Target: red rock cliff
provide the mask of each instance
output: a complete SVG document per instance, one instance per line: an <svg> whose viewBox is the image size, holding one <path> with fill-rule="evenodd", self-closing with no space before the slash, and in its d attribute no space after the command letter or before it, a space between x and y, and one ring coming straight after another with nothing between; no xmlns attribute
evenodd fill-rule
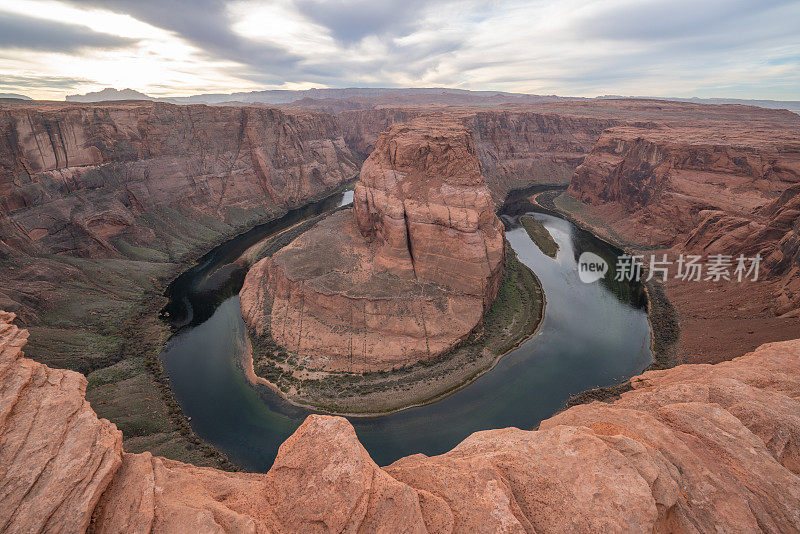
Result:
<svg viewBox="0 0 800 534"><path fill-rule="evenodd" d="M301 203L350 179L357 170L358 161L349 150L332 116L307 112L287 113L267 108L190 106L136 102L132 103L71 105L41 103L0 107L0 252L57 253L96 257L120 255L119 239L131 245L152 243L164 219L178 215L197 221L209 216L234 225L245 219Z"/></svg>
<svg viewBox="0 0 800 534"><path fill-rule="evenodd" d="M559 113L559 109L528 110L524 107L511 110L434 110L419 108L387 108L341 112L337 117L349 146L356 152L368 155L375 147L379 133L394 124L420 116L428 116L434 121L457 117L469 125L484 177L495 201L501 202L510 190L537 184L567 184L576 168L590 151L604 129L626 122L623 118L612 118L607 114L597 117Z"/></svg>
<svg viewBox="0 0 800 534"><path fill-rule="evenodd" d="M244 318L257 337L269 334L280 345L299 356L307 367L329 370L384 370L433 358L460 342L480 323L483 313L496 296L504 262L503 226L494 213L494 204L483 180L470 133L458 119L433 123L427 119L418 119L406 125L396 125L381 135L376 149L364 165L355 189L352 213L338 213L321 222L278 253L257 263L248 274L240 296Z"/></svg>
<svg viewBox="0 0 800 534"><path fill-rule="evenodd" d="M0 398L0 528L5 532L150 532L277 532L338 531L449 532L502 531L525 532L606 531L659 532L747 531L790 532L800 527L800 340L770 344L744 356L718 365L684 365L665 371L651 371L631 380L634 388L612 404L599 402L573 407L543 422L537 432L512 428L478 432L441 456L412 455L382 469L373 462L344 418L311 415L282 446L268 474L229 473L122 450L122 435L107 420L98 420L83 396L86 380L77 373L52 369L21 357L27 333L12 326L13 315L0 312L0 376L3 386Z"/></svg>
<svg viewBox="0 0 800 534"><path fill-rule="evenodd" d="M718 125L714 128L664 126L649 130L627 127L607 130L575 173L568 192L614 226L624 236L634 242L673 248L679 251L701 254L761 255L767 259L765 275L782 278L777 291L776 312L784 313L800 306L796 237L798 192L800 181L800 119L792 127L776 128L767 134L749 124Z"/></svg>
<svg viewBox="0 0 800 534"><path fill-rule="evenodd" d="M574 171L581 163L605 129L620 123L619 119L572 116L530 111L483 111L475 114L471 121L475 142L485 177L494 198L500 203L511 190L538 184L556 185L568 185Z"/></svg>

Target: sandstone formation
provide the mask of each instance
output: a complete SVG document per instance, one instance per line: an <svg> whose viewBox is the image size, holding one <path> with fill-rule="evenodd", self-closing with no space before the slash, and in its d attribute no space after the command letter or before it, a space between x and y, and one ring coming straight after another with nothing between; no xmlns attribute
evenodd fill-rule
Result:
<svg viewBox="0 0 800 534"><path fill-rule="evenodd" d="M800 527L800 340L769 344L747 355L718 365L684 365L665 371L650 371L632 380L633 389L611 404L597 402L573 407L543 422L537 432L509 428L475 433L449 452L439 456L410 455L383 469L376 465L358 441L351 425L343 418L311 415L283 445L267 475L224 472L122 450L121 435L108 420L98 420L83 397L86 380L75 372L54 370L22 357L21 349L28 334L12 325L13 314L0 313L0 470L2 474L0 524L4 532L158 532L302 532L313 531L462 532L489 531L527 532L604 531L655 532L753 531L790 532Z"/></svg>
<svg viewBox="0 0 800 534"><path fill-rule="evenodd" d="M338 114L337 118L346 141L353 151L362 155L366 158L375 148L379 134L394 124L398 123L407 122L423 114L430 114L431 110L407 108L384 108L380 109L358 110L347 110Z"/></svg>
<svg viewBox="0 0 800 534"><path fill-rule="evenodd" d="M755 347L766 341L794 338L800 329L800 257L798 233L800 214L800 117L792 113L735 106L715 106L711 113L685 114L667 105L659 124L618 126L606 130L575 173L568 192L584 204L572 213L614 240L626 242L634 249L643 245L666 249L673 262L681 254L695 254L705 259L714 254L764 258L757 282L742 283L670 280L666 285L666 294L678 312L681 330L677 356L682 361L718 362L728 358L732 349Z"/></svg>
<svg viewBox="0 0 800 534"><path fill-rule="evenodd" d="M800 116L795 131L776 132L768 136L742 128L700 133L698 128L664 126L647 130L633 127L612 128L604 132L573 178L568 192L588 205L603 205L606 212L617 208L628 220L622 231L649 245L671 246L680 243L693 250L712 249L710 243L721 238L729 240L718 248L726 249L771 225L766 215L757 212L800 181ZM722 216L739 218L723 222ZM786 219L783 223L784 228L792 222ZM761 236L761 242L771 236ZM688 242L686 237L695 232Z"/></svg>
<svg viewBox="0 0 800 534"><path fill-rule="evenodd" d="M574 171L582 162L604 130L619 123L615 118L577 117L530 111L515 110L511 111L480 111L470 119L476 146L487 183L497 203L501 203L510 191L539 184L548 185L565 185L569 183Z"/></svg>
<svg viewBox="0 0 800 534"><path fill-rule="evenodd" d="M359 163L345 143L335 121L329 115L306 112L289 113L268 109L172 105L141 102L127 102L90 105L30 103L0 107L0 258L25 266L29 258L50 254L95 258L118 258L164 262L175 261L197 244L210 245L218 235L236 231L337 188L355 175ZM51 270L70 269L46 260L36 262L43 272L21 276L7 269L14 282L0 287L0 301L32 324L38 321L37 314L48 308L47 295L28 286L34 276L51 283Z"/></svg>
<svg viewBox="0 0 800 534"><path fill-rule="evenodd" d="M122 434L107 420L97 418L84 396L87 383L85 377L75 372L50 368L22 357L21 349L28 337L27 331L19 329L12 324L15 315L0 311L0 443L0 530L4 532L81 532L88 527L92 511L120 465L122 457Z"/></svg>
<svg viewBox="0 0 800 534"><path fill-rule="evenodd" d="M219 457L205 455L175 418L170 416L170 401L145 365L144 358L159 351L165 327L157 318L165 285L187 267L187 262L233 236L316 197L326 196L355 176L361 161L347 147L334 117L319 113L243 107L180 106L139 101L92 104L6 101L0 105L0 309L10 310L34 335L27 351L32 358L56 367L104 374L102 379L89 380L88 394L99 414L115 419L134 450L151 450L211 465L221 465Z"/></svg>
<svg viewBox="0 0 800 534"><path fill-rule="evenodd" d="M354 192L354 209L328 217L276 254L257 263L248 274L240 295L244 318L257 338L268 337L298 357L305 367L330 371L387 370L438 356L465 338L478 324L497 293L505 257L502 225L494 213L494 204L484 181L470 132L457 120L434 122L419 118L406 125L396 125L382 135L374 152L364 164Z"/></svg>
<svg viewBox="0 0 800 534"><path fill-rule="evenodd" d="M344 111L336 115L345 139L353 151L366 155L374 149L379 134L392 125L425 115L434 121L458 117L469 125L485 179L495 201L500 204L510 190L538 184L568 184L573 173L605 129L620 124L621 120L608 113L597 117L564 114L562 109L546 110L524 107L506 110L435 110L417 107L413 108L386 108Z"/></svg>
<svg viewBox="0 0 800 534"><path fill-rule="evenodd" d="M106 256L118 253L116 241L125 238L135 242L155 238L144 217L158 209L171 208L191 217L212 216L227 221L237 218L237 210L277 208L295 205L342 183L356 173L357 165L330 115L309 113L289 114L269 109L169 105L138 102L100 105L72 105L50 106L39 104L13 106L0 110L0 212L4 248L29 253L66 253L84 256Z"/></svg>
<svg viewBox="0 0 800 534"><path fill-rule="evenodd" d="M534 184L564 182L584 162L570 193L586 199L587 224L606 223L619 234L683 252L763 251L765 282L746 286L668 283L666 290L681 319L680 357L692 361L720 361L768 341L795 338L800 328L798 273L797 192L788 171L796 172L797 116L786 112L734 105L714 106L647 100L596 100L468 107L461 101L422 95L407 101L343 102L326 99L322 107L338 114L269 109L265 106L179 106L142 102L90 104L3 101L0 113L0 309L12 310L33 335L27 353L38 361L88 372L105 367L120 382L88 387L97 413L112 418L130 440L138 429L157 428L167 436L178 435L164 420L167 410L149 374L128 349L132 339L137 351L159 340L141 328L142 302L156 310L165 284L184 268L179 264L255 223L334 188L358 169L358 157L371 151L383 128L423 115L434 120L459 120L469 128L485 181L496 203L511 189ZM128 424L130 395L148 400ZM121 367L142 372L134 378L109 367L122 358ZM139 448L172 455L172 441L168 447L141 444ZM420 327L416 309L401 328ZM134 324L130 335L120 336L120 326ZM612 160L625 154L620 171ZM199 455L174 454L196 462Z"/></svg>

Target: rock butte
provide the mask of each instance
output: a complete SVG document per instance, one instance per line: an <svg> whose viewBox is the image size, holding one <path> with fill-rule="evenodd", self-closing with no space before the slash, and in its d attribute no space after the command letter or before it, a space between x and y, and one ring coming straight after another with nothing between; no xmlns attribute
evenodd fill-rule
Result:
<svg viewBox="0 0 800 534"><path fill-rule="evenodd" d="M280 111L259 106L178 106L137 102L96 104L28 103L0 105L0 305L35 333L28 354L59 366L117 371L114 357L130 358L113 343L118 326L131 320L135 301L158 298L151 290L194 247L208 248L231 233L343 184L359 167L355 154L368 155L384 128L419 117L459 119L470 129L483 176L496 203L512 188L545 183L569 184L585 222L602 234L606 227L622 238L670 248L675 252L761 252L767 258L759 284L718 286L670 281L665 288L681 319L681 361L716 362L747 352L767 341L796 338L799 330L798 177L800 117L789 112L734 105L713 106L646 100L610 100L435 110L426 107L364 109L326 98L335 114ZM798 531L796 489L782 474L763 475L778 464L797 474L797 341L768 345L743 358L717 366L684 366L662 374L646 373L617 404L595 404L571 409L542 424L541 432L497 430L477 434L464 442L486 444L480 453L462 446L438 458L412 457L398 463L417 462L419 480L388 472L412 498L430 530L475 530L470 526L506 517L509 529L524 521L562 531L582 521L602 529L622 517L634 519L615 530L635 530L642 516L624 507L633 502L663 530L751 530ZM95 512L97 530L120 530L111 520L137 528L216 524L235 531L266 524L290 529L316 521L312 508L356 511L336 525L380 516L386 492L377 491L386 479L366 459L343 419L311 418L285 447L270 481L294 472L303 484L340 484L341 491L304 495L297 508L258 475L232 475L150 456L120 452L120 436L111 424L96 419L80 393L87 383L75 373L53 370L18 357L25 333L3 324L0 456L4 480L0 510L3 525L13 512L18 531L36 530L35 521L63 524L65 530L80 530ZM88 390L103 390L105 402L93 402L93 409L127 426L131 397L155 398L149 426L169 416L147 369L142 374ZM375 486L358 478L354 486L319 474L340 472L327 456L338 442L353 447L335 458L349 458L374 478ZM602 475L620 460L642 471L641 499L624 496L634 475L606 484ZM596 477L579 481L603 497L598 505L561 483L579 476ZM581 438L578 447L552 436L554 420ZM519 460L510 436L537 445ZM138 427L138 420L125 428L127 450L134 450ZM185 459L171 445L146 447ZM396 513L410 530L419 515ZM578 469L566 464L574 450L583 461ZM19 442L21 427L33 438L25 448Z"/></svg>
<svg viewBox="0 0 800 534"><path fill-rule="evenodd" d="M684 365L665 371L650 371L631 380L634 389L612 403L594 403L573 407L541 423L538 432L510 428L477 432L441 456L410 455L382 469L373 462L345 418L311 415L284 444L268 474L230 473L123 450L121 433L106 419L98 419L85 399L86 378L76 372L53 369L22 357L27 332L12 325L13 315L0 311L0 472L4 473L0 496L0 530L11 533L47 531L82 532L294 532L323 531L450 532L501 531L513 532L618 531L652 532L749 531L789 532L800 527L800 340L767 344L739 358L716 365Z"/></svg>
<svg viewBox="0 0 800 534"><path fill-rule="evenodd" d="M495 205L484 181L471 133L461 121L420 119L392 127L381 135L372 154L365 162L354 191L354 208L328 217L280 251L256 264L249 272L239 296L244 318L257 338L267 335L298 357L305 367L330 371L363 371L386 370L437 357L464 339L481 322L482 316L497 294L505 258L503 226L494 212Z"/></svg>

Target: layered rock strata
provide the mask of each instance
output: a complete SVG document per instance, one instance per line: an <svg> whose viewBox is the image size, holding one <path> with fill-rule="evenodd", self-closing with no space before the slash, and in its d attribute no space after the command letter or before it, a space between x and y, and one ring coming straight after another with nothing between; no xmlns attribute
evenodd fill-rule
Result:
<svg viewBox="0 0 800 534"><path fill-rule="evenodd" d="M386 370L437 357L465 338L480 322L483 314L496 296L505 258L503 227L494 212L494 204L484 181L470 132L459 120L438 122L418 119L406 125L396 125L382 135L373 154L366 160L355 188L353 211L338 213L321 222L278 253L257 263L248 274L240 295L244 318L258 339L267 336L299 357L305 367L330 371L361 371Z"/></svg>
<svg viewBox="0 0 800 534"><path fill-rule="evenodd" d="M122 436L109 421L97 419L83 396L86 380L75 372L55 370L22 357L21 349L28 334L12 325L13 315L0 312L0 474L0 528L9 533L38 531L91 532L271 532L344 531L455 532L496 531L520 532L609 531L652 532L749 531L786 532L800 528L800 340L769 344L747 355L718 365L684 365L665 371L650 371L632 380L633 389L611 404L597 402L573 407L543 422L537 432L512 428L478 432L441 456L410 455L383 469L376 465L358 441L351 425L343 418L311 415L281 447L273 467L265 474L229 473L122 450Z"/></svg>
<svg viewBox="0 0 800 534"><path fill-rule="evenodd" d="M334 119L329 115L306 112L287 113L272 109L194 106L139 102L77 105L35 102L0 107L0 264L6 277L0 291L0 305L17 313L28 326L40 324L46 311L54 308L71 309L50 289L63 287L65 281L78 280L91 287L91 276L84 273L85 262L71 258L124 260L163 264L176 262L198 247L209 247L220 239L335 189L356 175L359 161L346 145ZM128 288L99 297L117 299ZM144 265L143 272L154 270Z"/></svg>
<svg viewBox="0 0 800 534"><path fill-rule="evenodd" d="M356 173L358 162L350 152L332 116L307 112L285 113L274 109L192 106L133 102L95 105L28 104L0 109L0 235L5 252L58 253L97 257L120 255L118 240L146 243L156 237L146 216L168 207L196 220L208 215L224 221L235 220L246 209L279 209L300 203L344 182Z"/></svg>
<svg viewBox="0 0 800 534"><path fill-rule="evenodd" d="M779 315L800 308L800 266L797 247L798 199L800 184L800 116L787 118L783 127L776 127L767 135L756 125L737 124L709 129L702 136L695 127L663 126L647 130L629 127L612 128L606 131L575 173L568 192L589 207L592 213L606 222L631 242L672 249L677 253L747 255L765 257L762 274L775 283L774 311Z"/></svg>
<svg viewBox="0 0 800 534"><path fill-rule="evenodd" d="M342 112L336 115L346 141L354 152L368 154L375 148L379 134L394 124L408 121L416 117L425 116L434 121L450 118L459 118L469 125L484 177L495 202L500 203L511 190L538 184L567 185L574 171L590 151L603 131L627 121L607 113L603 116L576 116L560 113L570 108L550 110L532 107L504 110L435 110L418 108L386 108Z"/></svg>

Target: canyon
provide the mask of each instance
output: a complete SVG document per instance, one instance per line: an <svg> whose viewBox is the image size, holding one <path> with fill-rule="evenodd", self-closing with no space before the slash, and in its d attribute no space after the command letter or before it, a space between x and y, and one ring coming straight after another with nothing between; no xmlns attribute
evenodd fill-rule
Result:
<svg viewBox="0 0 800 534"><path fill-rule="evenodd" d="M497 293L505 259L503 228L484 180L470 132L458 121L418 119L392 127L383 133L370 157L364 163L354 190L353 212L345 211L326 218L282 250L256 264L248 274L240 295L243 316L257 338L267 337L297 357L303 366L314 370L362 372L388 370L435 358L461 342L478 326Z"/></svg>
<svg viewBox="0 0 800 534"><path fill-rule="evenodd" d="M480 106L412 105L363 109L327 101L331 113L302 109L319 104L305 101L280 110L262 106L181 106L154 102L78 103L2 102L0 110L0 310L0 349L0 464L4 473L0 530L140 531L198 529L212 531L352 530L382 528L413 531L566 530L588 525L598 530L674 531L799 529L800 343L800 258L800 117L788 111L643 100L595 100ZM352 209L336 212L251 269L241 295L243 314L253 330L300 354L304 366L337 372L388 370L446 352L473 330L494 298L507 256L496 208L511 190L537 185L569 188L551 196L551 208L631 253L762 255L762 279L745 283L668 280L662 285L681 326L674 348L677 367L635 376L620 395L567 409L532 430L509 428L475 433L445 455L411 456L378 468L344 418L311 415L281 449L267 475L234 472L230 462L195 438L162 376L158 355L170 332L159 316L165 285L216 243L344 187L358 176ZM363 337L367 326L377 327L371 340Z"/></svg>
<svg viewBox="0 0 800 534"><path fill-rule="evenodd" d="M155 450L203 464L226 465L214 456L205 456L203 443L194 438L160 375L158 354L170 331L158 318L166 285L209 248L261 222L341 188L357 174L360 161L346 145L334 118L325 114L249 108L217 108L141 102L121 102L102 105L28 102L3 105L0 111L0 221L0 307L13 312L34 335L28 354L43 362L89 375L88 395L98 411L111 418L124 430L130 446L137 450Z"/></svg>
<svg viewBox="0 0 800 534"><path fill-rule="evenodd" d="M484 529L520 532L583 529L661 532L693 532L709 530L786 532L800 528L800 347L798 340L765 345L751 353L717 365L682 365L666 371L651 371L630 380L634 389L611 403L596 402L571 408L543 422L535 432L511 428L479 432L441 456L411 455L381 469L370 459L346 419L312 414L282 446L268 474L230 473L123 450L121 433L110 421L98 418L84 398L87 380L73 371L53 369L23 357L22 349L29 334L13 325L14 314L2 313L0 317L0 376L4 385L0 399L0 465L4 474L0 527L6 532L50 531L137 532L198 530L206 532L337 531L467 532Z"/></svg>
<svg viewBox="0 0 800 534"><path fill-rule="evenodd" d="M669 280L666 286L666 294L682 315L679 360L721 362L731 350L740 347L752 348L769 339L789 339L800 327L800 279L800 254L798 247L800 176L800 125L795 114L788 112L757 113L750 109L741 109L737 115L715 120L702 117L692 124L670 118L651 128L624 126L607 129L575 172L567 193L580 204L563 197L560 206L607 238L641 254L666 253L674 260L681 254L707 256L717 254L763 258L759 281L732 285L726 282Z"/></svg>

